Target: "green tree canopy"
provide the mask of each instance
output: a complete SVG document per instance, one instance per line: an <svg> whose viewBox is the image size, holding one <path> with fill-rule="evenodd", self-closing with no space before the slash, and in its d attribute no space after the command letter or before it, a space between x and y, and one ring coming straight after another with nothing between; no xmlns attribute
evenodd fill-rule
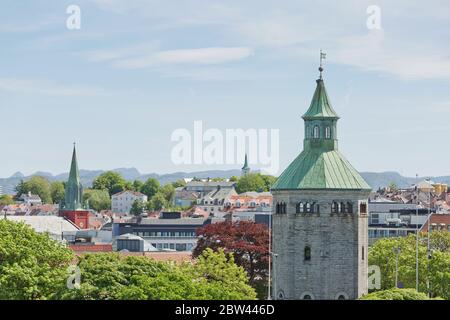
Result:
<svg viewBox="0 0 450 320"><path fill-rule="evenodd" d="M160 184L159 181L154 178L148 178L150 179L146 180L140 191L147 196L149 200L158 192L160 188Z"/></svg>
<svg viewBox="0 0 450 320"><path fill-rule="evenodd" d="M134 180L132 186L132 190L137 192L141 192L142 187L144 183L142 181L138 180Z"/></svg>
<svg viewBox="0 0 450 320"><path fill-rule="evenodd" d="M414 289L405 289L393 288L390 289L374 292L366 295L360 298L360 300L429 300L428 296L422 292L418 292Z"/></svg>
<svg viewBox="0 0 450 320"><path fill-rule="evenodd" d="M84 202L88 201L89 205L90 208L96 211L107 210L111 208L111 201L110 196L107 190L86 189L83 193L83 200Z"/></svg>
<svg viewBox="0 0 450 320"><path fill-rule="evenodd" d="M174 199L175 193L175 189L172 184L167 184L160 188L159 192L161 192L164 196L168 204L172 204Z"/></svg>
<svg viewBox="0 0 450 320"><path fill-rule="evenodd" d="M16 188L18 198L21 194L25 194L31 192L32 194L39 195L43 203L52 203L52 200L49 181L45 177L39 176L33 176L31 179L25 182L22 181Z"/></svg>
<svg viewBox="0 0 450 320"><path fill-rule="evenodd" d="M236 185L236 190L238 193L242 193L252 191L260 192L263 191L267 191L265 182L260 173L250 173L240 177Z"/></svg>
<svg viewBox="0 0 450 320"><path fill-rule="evenodd" d="M67 272L67 268L73 259L72 251L68 249L63 245L50 238L47 234L41 233L37 233L28 226L22 223L18 223L0 219L0 299L52 299L57 294L63 290L66 284Z"/></svg>
<svg viewBox="0 0 450 320"><path fill-rule="evenodd" d="M173 187L175 188L179 187L183 187L187 184L186 183L184 179L180 179L174 182L172 182Z"/></svg>
<svg viewBox="0 0 450 320"><path fill-rule="evenodd" d="M162 192L159 192L155 194L147 204L147 209L153 211L157 210L161 210L164 208L168 208L169 206L169 204L165 196Z"/></svg>
<svg viewBox="0 0 450 320"><path fill-rule="evenodd" d="M9 205L14 203L14 200L12 196L10 195L0 195L0 205Z"/></svg>
<svg viewBox="0 0 450 320"><path fill-rule="evenodd" d="M139 199L138 199L134 201L130 210L130 214L137 216L141 215L144 211L145 207L145 205L143 201Z"/></svg>
<svg viewBox="0 0 450 320"><path fill-rule="evenodd" d="M254 290L248 285L244 270L236 266L232 260L227 258L223 252L215 253L208 251L195 262L178 265L167 262L158 262L145 257L136 257L132 256L124 257L116 253L87 254L81 257L78 265L82 274L80 290L67 290L61 297L65 299L92 299L99 300L122 299L141 299L158 300L179 299L183 300L190 299L255 299Z"/></svg>
<svg viewBox="0 0 450 320"><path fill-rule="evenodd" d="M57 204L63 201L65 196L65 188L64 183L59 181L55 181L50 184L50 187L51 197L54 204Z"/></svg>
<svg viewBox="0 0 450 320"><path fill-rule="evenodd" d="M108 172L103 173L94 179L92 187L93 189L102 190L107 190L110 196L116 193L121 191L126 190L127 181L123 178L121 174L116 172L110 171L106 171Z"/></svg>
<svg viewBox="0 0 450 320"><path fill-rule="evenodd" d="M381 289L387 290L395 286L395 270L397 251L399 247L398 260L398 281L406 288L416 288L416 238L414 234L407 237L381 239L375 242L369 251L369 265L376 265L380 267L381 275ZM439 296L446 299L450 299L450 252L448 248L448 244L450 240L450 233L445 231L435 231L431 233L430 242L430 246L433 251L430 259L427 258L427 243L426 234L421 234L419 241L419 291L427 293L427 282L429 279L432 296Z"/></svg>

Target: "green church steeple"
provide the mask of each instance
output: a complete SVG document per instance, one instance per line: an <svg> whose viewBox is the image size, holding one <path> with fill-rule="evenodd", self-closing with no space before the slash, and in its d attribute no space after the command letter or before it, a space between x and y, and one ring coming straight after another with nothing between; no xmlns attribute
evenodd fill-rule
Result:
<svg viewBox="0 0 450 320"><path fill-rule="evenodd" d="M250 166L249 168L248 163L247 154L245 154L245 158L244 165L241 169L242 175L248 174L250 171Z"/></svg>
<svg viewBox="0 0 450 320"><path fill-rule="evenodd" d="M75 142L74 145L69 178L66 184L65 191L65 201L64 210L79 210L83 209L82 201L83 197L83 188L80 180L78 167L76 153Z"/></svg>

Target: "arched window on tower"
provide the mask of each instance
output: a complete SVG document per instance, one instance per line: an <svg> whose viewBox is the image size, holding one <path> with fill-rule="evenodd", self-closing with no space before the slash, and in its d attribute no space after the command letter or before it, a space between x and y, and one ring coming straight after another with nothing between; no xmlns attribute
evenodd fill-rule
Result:
<svg viewBox="0 0 450 320"><path fill-rule="evenodd" d="M306 212L309 212L307 213L311 212L311 203L307 202L306 205Z"/></svg>
<svg viewBox="0 0 450 320"><path fill-rule="evenodd" d="M345 212L349 213L352 213L353 211L353 206L351 202L347 202L346 209L348 210Z"/></svg>
<svg viewBox="0 0 450 320"><path fill-rule="evenodd" d="M339 207L338 202L334 201L332 204L332 213L338 213Z"/></svg>
<svg viewBox="0 0 450 320"><path fill-rule="evenodd" d="M331 131L330 127L326 127L325 132L325 137L326 139L330 139L331 137Z"/></svg>
<svg viewBox="0 0 450 320"><path fill-rule="evenodd" d="M315 125L313 129L313 137L314 139L318 139L319 137L319 126L317 125Z"/></svg>
<svg viewBox="0 0 450 320"><path fill-rule="evenodd" d="M341 202L340 205L340 211L341 213L345 213L346 211L346 206L344 202Z"/></svg>
<svg viewBox="0 0 450 320"><path fill-rule="evenodd" d="M296 204L296 213L301 213L305 210L304 209L303 210L304 206L303 202L300 202Z"/></svg>
<svg viewBox="0 0 450 320"><path fill-rule="evenodd" d="M276 208L275 213L278 214L280 213L280 207L279 203L276 203Z"/></svg>
<svg viewBox="0 0 450 320"><path fill-rule="evenodd" d="M304 251L304 260L306 261L310 261L311 259L311 250L310 246L305 246Z"/></svg>

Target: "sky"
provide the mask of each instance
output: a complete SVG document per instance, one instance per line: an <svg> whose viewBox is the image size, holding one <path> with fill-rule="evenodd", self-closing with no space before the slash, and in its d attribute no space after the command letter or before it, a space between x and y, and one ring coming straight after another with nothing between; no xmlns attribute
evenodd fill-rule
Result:
<svg viewBox="0 0 450 320"><path fill-rule="evenodd" d="M18 170L27 175L41 170L55 174L69 171L72 143L76 141L80 169L107 169L135 166L142 173L158 173L241 168L243 160L232 164L174 164L171 154L176 143L170 139L174 131L184 128L193 133L194 121L202 121L204 129L279 129L279 173L302 151L303 123L301 116L308 108L315 88L320 48L326 53L324 79L332 105L341 118L338 123L339 149L358 171L396 171L407 176L450 175L448 138L450 130L450 2L443 0L418 1L408 0L279 1L123 0L58 0L3 0L0 4L0 177L8 177ZM80 12L80 29L69 29L66 24L72 13L65 12L70 5L79 6ZM249 159L251 168L262 167L253 159ZM379 16L374 16L372 5L379 7ZM380 29L369 23L375 17Z"/></svg>

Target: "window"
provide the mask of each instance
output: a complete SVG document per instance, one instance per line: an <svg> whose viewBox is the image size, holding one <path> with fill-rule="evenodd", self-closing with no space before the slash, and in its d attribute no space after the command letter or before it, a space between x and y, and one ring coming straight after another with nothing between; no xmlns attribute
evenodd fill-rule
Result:
<svg viewBox="0 0 450 320"><path fill-rule="evenodd" d="M338 296L338 300L346 300L345 296L341 294L341 295Z"/></svg>
<svg viewBox="0 0 450 320"><path fill-rule="evenodd" d="M283 214L287 213L286 212L286 203L282 202L276 204L276 213Z"/></svg>
<svg viewBox="0 0 450 320"><path fill-rule="evenodd" d="M311 205L308 201L306 204L306 212L311 212Z"/></svg>
<svg viewBox="0 0 450 320"><path fill-rule="evenodd" d="M330 139L331 137L331 132L330 127L326 127L325 131L325 135L326 139Z"/></svg>
<svg viewBox="0 0 450 320"><path fill-rule="evenodd" d="M332 205L332 213L338 213L339 209L339 205L338 202L333 202Z"/></svg>
<svg viewBox="0 0 450 320"><path fill-rule="evenodd" d="M304 251L304 260L306 261L310 261L311 259L311 248L309 246L305 246Z"/></svg>
<svg viewBox="0 0 450 320"><path fill-rule="evenodd" d="M360 213L365 213L363 214L367 213L367 204L365 203L360 203Z"/></svg>
<svg viewBox="0 0 450 320"><path fill-rule="evenodd" d="M365 260L365 249L363 245L362 248L362 260Z"/></svg>
<svg viewBox="0 0 450 320"><path fill-rule="evenodd" d="M314 139L318 139L319 137L319 126L315 125L317 126L314 126L313 131L313 137Z"/></svg>
<svg viewBox="0 0 450 320"><path fill-rule="evenodd" d="M283 290L280 290L278 293L278 299L280 300L284 300L285 296Z"/></svg>
<svg viewBox="0 0 450 320"><path fill-rule="evenodd" d="M353 211L353 206L351 202L347 202L346 207L347 213L352 213Z"/></svg>

